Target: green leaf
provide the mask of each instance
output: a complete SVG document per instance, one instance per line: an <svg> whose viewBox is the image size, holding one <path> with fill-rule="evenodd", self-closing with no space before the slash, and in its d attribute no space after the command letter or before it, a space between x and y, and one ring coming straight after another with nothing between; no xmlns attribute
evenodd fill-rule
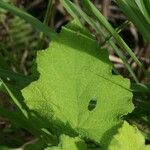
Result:
<svg viewBox="0 0 150 150"><path fill-rule="evenodd" d="M59 143L58 147L51 147L44 149L47 150L87 150L87 146L84 142L84 141L77 137L73 138L66 135L61 135L60 139L60 143Z"/></svg>
<svg viewBox="0 0 150 150"><path fill-rule="evenodd" d="M109 149L110 150L150 150L150 146L147 145L146 147L145 142L144 136L141 133L137 128L130 125L126 122L125 121L121 129L119 129L119 131L117 135L115 135L110 144Z"/></svg>
<svg viewBox="0 0 150 150"><path fill-rule="evenodd" d="M85 13L83 10L70 1L66 0L60 0L60 1L62 4L74 19L75 17L77 21L82 23L81 19L79 18L81 18L91 26L97 33L98 34L100 34L102 38L103 37L106 40L108 37L108 33L105 31L104 31L98 26L96 21ZM128 63L125 57L120 50L115 44L112 39L111 41L109 38L108 42L109 44L116 53L122 60L124 64L128 70L135 81L137 84L138 82L138 80L132 69ZM82 1L80 2L83 3L83 7L85 7L84 3L86 4L88 4ZM87 11L90 12L90 10ZM112 38L112 35L111 36Z"/></svg>
<svg viewBox="0 0 150 150"><path fill-rule="evenodd" d="M102 49L98 46L97 42L88 36L84 30L75 24L71 24L63 28L62 32L55 38L53 38L49 48L44 51L38 52L36 61L37 69L40 74L40 76L38 80L30 84L29 86L22 90L22 93L26 103L30 109L34 111L42 117L50 122L48 126L56 129L55 134L60 134L64 133L71 136L77 136L77 134L105 145L109 140L116 130L117 126L122 123L121 116L125 115L133 110L132 98L132 94L129 89L130 85L129 80L122 78L124 77L112 75L112 66L108 58L108 53L106 49Z"/></svg>

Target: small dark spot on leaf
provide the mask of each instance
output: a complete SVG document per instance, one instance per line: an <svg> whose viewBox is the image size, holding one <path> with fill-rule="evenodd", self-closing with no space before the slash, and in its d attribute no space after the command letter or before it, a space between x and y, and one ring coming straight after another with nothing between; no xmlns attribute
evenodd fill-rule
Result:
<svg viewBox="0 0 150 150"><path fill-rule="evenodd" d="M97 100L96 98L92 98L89 102L88 106L88 110L91 111L95 109L96 108Z"/></svg>

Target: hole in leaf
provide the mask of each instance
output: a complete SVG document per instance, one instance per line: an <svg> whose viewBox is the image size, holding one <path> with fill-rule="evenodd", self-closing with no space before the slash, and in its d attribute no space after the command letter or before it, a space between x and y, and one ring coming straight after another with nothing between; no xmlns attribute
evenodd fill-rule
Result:
<svg viewBox="0 0 150 150"><path fill-rule="evenodd" d="M97 103L97 99L96 98L92 98L89 102L88 106L88 110L91 111L93 111L96 107Z"/></svg>

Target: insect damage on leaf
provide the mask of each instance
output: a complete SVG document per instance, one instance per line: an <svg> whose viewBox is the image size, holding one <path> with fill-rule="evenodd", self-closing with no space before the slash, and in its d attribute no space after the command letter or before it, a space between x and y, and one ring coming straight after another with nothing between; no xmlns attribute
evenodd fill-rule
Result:
<svg viewBox="0 0 150 150"><path fill-rule="evenodd" d="M74 132L83 137L87 138L106 146L116 130L117 126L122 123L121 116L125 115L133 110L132 98L132 94L129 89L130 85L130 81L120 76L112 75L112 66L108 57L108 53L106 49L101 49L94 38L90 35L78 25L73 22L63 28L57 37L53 38L50 44L50 47L45 50L38 52L36 61L37 69L40 75L38 80L30 84L29 86L22 90L22 94L26 103L31 110L35 112L43 118L49 121L48 127L52 126L57 129L57 133L61 134L72 135ZM77 35L78 31L81 34Z"/></svg>
<svg viewBox="0 0 150 150"><path fill-rule="evenodd" d="M95 109L97 103L97 99L96 98L92 98L89 103L88 108L89 111L91 111Z"/></svg>

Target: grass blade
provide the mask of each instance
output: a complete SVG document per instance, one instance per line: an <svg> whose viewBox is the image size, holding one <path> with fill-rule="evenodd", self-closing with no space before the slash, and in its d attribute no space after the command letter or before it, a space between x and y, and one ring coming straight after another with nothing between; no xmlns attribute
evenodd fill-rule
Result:
<svg viewBox="0 0 150 150"><path fill-rule="evenodd" d="M51 0L49 0L46 12L44 19L44 20L43 24L48 26L48 25L50 21L51 16L52 18L52 13L53 1ZM37 48L38 49L43 49L44 41L45 36L43 35L45 34L41 33L40 36L39 42Z"/></svg>
<svg viewBox="0 0 150 150"><path fill-rule="evenodd" d="M150 43L150 35L149 37L150 29L149 27L150 25L146 20L137 6L136 4L135 6L135 2L130 0L116 0L116 2L120 8L121 8L124 13L125 14L126 14L130 21L132 21L137 28L138 28L140 32L149 43Z"/></svg>
<svg viewBox="0 0 150 150"><path fill-rule="evenodd" d="M28 118L28 112L27 111L24 107L21 101L18 100L11 91L9 87L4 83L2 79L0 79L0 80L2 83L4 87L12 99L13 101L22 113L28 120L29 116Z"/></svg>
<svg viewBox="0 0 150 150"><path fill-rule="evenodd" d="M18 73L12 72L12 71L0 68L0 77L3 78L7 79L8 78L12 80L19 81L17 82L23 83L21 82L25 83L28 83L32 80L30 78Z"/></svg>
<svg viewBox="0 0 150 150"><path fill-rule="evenodd" d="M60 0L60 1L62 4L73 18L76 19L79 24L82 25L79 18L79 13L75 11L73 7L72 8L72 3L69 2L65 0Z"/></svg>
<svg viewBox="0 0 150 150"><path fill-rule="evenodd" d="M143 0L144 3L148 14L150 18L150 0Z"/></svg>
<svg viewBox="0 0 150 150"><path fill-rule="evenodd" d="M139 8L142 13L148 22L150 23L150 18L147 11L144 1L145 0L135 0L135 1Z"/></svg>
<svg viewBox="0 0 150 150"><path fill-rule="evenodd" d="M131 88L132 92L141 93L150 93L150 88L143 84L136 84L132 83L131 86Z"/></svg>
<svg viewBox="0 0 150 150"><path fill-rule="evenodd" d="M89 10L91 14L92 13L98 20L100 24L104 26L107 31L111 34L112 34L112 35L119 45L119 46L125 50L132 58L142 69L145 73L145 70L143 66L136 56L124 41L115 30L107 20L99 11L94 5L93 3L88 0L82 0L81 2L83 5L87 10L88 12Z"/></svg>

